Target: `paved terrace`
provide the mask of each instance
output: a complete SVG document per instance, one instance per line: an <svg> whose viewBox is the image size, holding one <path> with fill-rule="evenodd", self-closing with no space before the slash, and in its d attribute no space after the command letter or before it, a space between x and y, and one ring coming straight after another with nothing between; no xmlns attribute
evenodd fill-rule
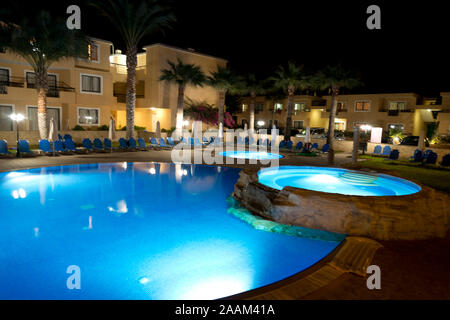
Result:
<svg viewBox="0 0 450 320"><path fill-rule="evenodd" d="M343 245L346 249L336 252L309 269L279 283L237 296L248 299L258 298L285 299L450 299L450 292L448 288L450 281L450 254L450 232L446 238L421 241L379 241L382 247L376 250L368 249L368 256L374 255L371 263L381 266L381 290L368 290L366 286L366 276L361 272L343 271L334 261L336 257L344 251L354 251L350 241ZM86 163L129 162L171 162L171 151L163 150L153 150L145 152L123 152L64 155L56 157L41 156L29 158L0 158L0 171L6 171L47 166L65 165ZM284 153L285 158L280 159L280 165L304 165L327 166L327 156L311 157L295 156L294 154ZM336 158L336 167L350 162L350 153L337 153ZM235 164L230 166L244 168L250 164Z"/></svg>

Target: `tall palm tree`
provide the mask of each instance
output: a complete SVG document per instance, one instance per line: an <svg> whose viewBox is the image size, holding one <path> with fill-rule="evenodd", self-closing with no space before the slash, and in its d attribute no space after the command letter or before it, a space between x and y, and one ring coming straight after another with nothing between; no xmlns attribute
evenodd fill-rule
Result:
<svg viewBox="0 0 450 320"><path fill-rule="evenodd" d="M244 86L242 90L241 90L244 95L250 95L249 114L249 129L254 131L255 109L255 100L258 95L263 95L267 92L262 82L257 80L256 76L253 74L248 74L243 84Z"/></svg>
<svg viewBox="0 0 450 320"><path fill-rule="evenodd" d="M136 78L137 54L140 41L145 37L158 31L162 31L164 27L169 27L171 23L175 21L174 17L167 7L159 4L158 0L143 0L136 4L128 0L91 0L90 5L98 9L100 13L109 19L122 38L125 43L126 49L127 83L126 104L126 126L127 130L126 134L127 138L132 137L134 132L136 97Z"/></svg>
<svg viewBox="0 0 450 320"><path fill-rule="evenodd" d="M88 58L88 46L90 43L89 39L78 30L69 30L66 26L66 20L51 17L49 13L45 11L40 11L31 18L15 13L3 11L1 14L0 33L0 45L23 58L32 67L35 74L35 86L37 93L38 117L38 126L41 139L48 139L47 110L48 76L48 71L52 64L64 58Z"/></svg>
<svg viewBox="0 0 450 320"><path fill-rule="evenodd" d="M293 98L296 90L303 90L309 87L310 80L308 76L303 72L303 66L298 66L294 61L289 61L287 67L279 66L274 76L268 79L273 82L275 88L283 90L288 96L288 106L286 116L286 121L284 137L286 141L290 141L292 122L292 114L294 106L294 102Z"/></svg>
<svg viewBox="0 0 450 320"><path fill-rule="evenodd" d="M178 84L178 97L177 104L176 127L177 135L181 136L182 132L183 120L184 100L185 90L187 85L199 86L202 87L206 81L206 77L202 71L200 67L193 64L185 64L178 58L176 63L167 60L170 68L161 70L162 73L159 79L161 81L165 81L172 82Z"/></svg>
<svg viewBox="0 0 450 320"><path fill-rule="evenodd" d="M328 165L334 165L334 149L333 145L334 139L335 119L337 108L337 99L340 89L345 88L351 89L362 84L358 78L351 72L345 69L340 64L335 66L328 66L316 73L313 77L313 82L319 85L322 90L330 89L331 93L331 105L330 109L328 133L327 138L327 142L330 146L328 154Z"/></svg>
<svg viewBox="0 0 450 320"><path fill-rule="evenodd" d="M227 67L217 66L217 71L211 72L211 76L207 76L207 84L215 88L219 91L218 114L218 122L219 124L224 122L224 113L225 97L227 93L238 93L240 88L242 87L242 79Z"/></svg>

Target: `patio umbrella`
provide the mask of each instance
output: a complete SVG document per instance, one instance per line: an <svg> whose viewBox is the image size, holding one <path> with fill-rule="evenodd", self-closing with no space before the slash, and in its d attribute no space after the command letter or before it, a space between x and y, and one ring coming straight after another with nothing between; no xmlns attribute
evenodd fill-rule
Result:
<svg viewBox="0 0 450 320"><path fill-rule="evenodd" d="M276 143L277 138L277 134L276 130L277 130L275 125L274 123L271 131L271 140L272 144L275 143Z"/></svg>
<svg viewBox="0 0 450 320"><path fill-rule="evenodd" d="M309 125L306 129L305 139L305 143L310 143L310 129Z"/></svg>
<svg viewBox="0 0 450 320"><path fill-rule="evenodd" d="M221 123L219 123L218 137L219 141L222 141L223 139L223 124Z"/></svg>
<svg viewBox="0 0 450 320"><path fill-rule="evenodd" d="M52 143L53 149L53 155L55 155L54 142L58 139L58 135L57 130L56 123L53 117L52 117L50 121L49 128L49 132L48 141L49 139Z"/></svg>
<svg viewBox="0 0 450 320"><path fill-rule="evenodd" d="M157 139L161 138L161 134L160 123L158 120L156 123L156 138L159 138Z"/></svg>
<svg viewBox="0 0 450 320"><path fill-rule="evenodd" d="M108 137L111 141L111 142L116 138L115 125L115 121L113 117L110 117L109 129L108 133ZM112 151L112 142L111 144L111 153Z"/></svg>

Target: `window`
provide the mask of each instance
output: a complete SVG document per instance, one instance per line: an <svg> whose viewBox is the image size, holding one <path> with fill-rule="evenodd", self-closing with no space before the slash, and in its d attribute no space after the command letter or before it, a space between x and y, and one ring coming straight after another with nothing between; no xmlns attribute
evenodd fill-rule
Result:
<svg viewBox="0 0 450 320"><path fill-rule="evenodd" d="M99 62L99 46L95 44L89 44L88 47L88 60L92 62Z"/></svg>
<svg viewBox="0 0 450 320"><path fill-rule="evenodd" d="M406 109L406 102L400 102L396 101L398 102L390 102L389 105L389 110L394 111L405 111Z"/></svg>
<svg viewBox="0 0 450 320"><path fill-rule="evenodd" d="M29 121L29 130L39 130L38 124L38 120L37 107L29 106L27 106L27 117ZM58 130L61 130L61 119L60 115L61 113L60 108L51 107L47 107L47 126L49 127L50 122L52 118L54 119Z"/></svg>
<svg viewBox="0 0 450 320"><path fill-rule="evenodd" d="M47 95L50 97L59 97L59 93L57 83L57 75L53 74L48 74L47 77L48 90ZM34 72L26 72L26 80L27 88L36 88L36 77Z"/></svg>
<svg viewBox="0 0 450 320"><path fill-rule="evenodd" d="M0 53L6 53L6 48L5 47L1 47L0 45Z"/></svg>
<svg viewBox="0 0 450 320"><path fill-rule="evenodd" d="M78 124L81 125L99 125L99 109L93 108L78 108Z"/></svg>
<svg viewBox="0 0 450 320"><path fill-rule="evenodd" d="M242 104L242 112L246 112L247 111L247 107L249 107L245 104Z"/></svg>
<svg viewBox="0 0 450 320"><path fill-rule="evenodd" d="M89 75L83 74L81 74L81 92L84 93L96 93L101 94L102 92L102 77L98 76Z"/></svg>
<svg viewBox="0 0 450 320"><path fill-rule="evenodd" d="M275 103L274 106L274 111L281 111L283 109L283 105L280 103Z"/></svg>
<svg viewBox="0 0 450 320"><path fill-rule="evenodd" d="M295 103L294 106L294 111L298 112L302 112L306 111L306 104L304 103Z"/></svg>
<svg viewBox="0 0 450 320"><path fill-rule="evenodd" d="M13 112L13 107L11 106L0 105L0 131L12 131L13 129L13 123L10 117L10 116Z"/></svg>
<svg viewBox="0 0 450 320"><path fill-rule="evenodd" d="M247 124L248 126L248 121L246 119L242 119L242 121L241 122L243 127Z"/></svg>
<svg viewBox="0 0 450 320"><path fill-rule="evenodd" d="M356 101L355 104L355 111L364 112L370 111L371 107L371 102L369 101Z"/></svg>
<svg viewBox="0 0 450 320"><path fill-rule="evenodd" d="M9 69L0 68L0 94L7 94L7 87L9 84Z"/></svg>
<svg viewBox="0 0 450 320"><path fill-rule="evenodd" d="M303 121L294 120L293 122L293 126L295 129L299 129L303 128Z"/></svg>
<svg viewBox="0 0 450 320"><path fill-rule="evenodd" d="M340 101L338 101L337 104L337 111L343 111L345 108L344 102Z"/></svg>
<svg viewBox="0 0 450 320"><path fill-rule="evenodd" d="M278 128L278 120L269 120L269 127L272 128L273 128L273 124L274 125Z"/></svg>
<svg viewBox="0 0 450 320"><path fill-rule="evenodd" d="M264 104L262 103L257 103L256 106L256 112L262 112L263 110L263 108Z"/></svg>

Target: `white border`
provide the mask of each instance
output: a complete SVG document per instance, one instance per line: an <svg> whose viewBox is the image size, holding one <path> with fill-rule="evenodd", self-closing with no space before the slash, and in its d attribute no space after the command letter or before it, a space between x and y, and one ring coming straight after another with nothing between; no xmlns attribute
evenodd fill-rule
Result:
<svg viewBox="0 0 450 320"><path fill-rule="evenodd" d="M76 113L77 121L77 125L82 126L100 126L100 121L101 117L100 116L101 110L100 108L90 107L83 107L77 106L77 115ZM93 109L98 110L98 124L83 124L79 123L79 109Z"/></svg>
<svg viewBox="0 0 450 320"><path fill-rule="evenodd" d="M59 127L62 128L58 131L63 131L63 125L62 121L63 115L63 111L62 107L58 106L47 106L47 109L51 108L55 109L59 109ZM31 108L38 108L38 106L34 105L27 105L25 106L26 110L26 114L28 121L28 109ZM29 131L38 131L36 130L31 130L28 128Z"/></svg>
<svg viewBox="0 0 450 320"><path fill-rule="evenodd" d="M28 88L27 77L26 78L27 73L31 73L35 74L34 70L26 69L24 71L24 88L31 89L36 89L34 88ZM47 72L47 75L55 75L56 77L56 84L58 88L59 78L59 74L57 73L51 73ZM48 97L51 98L60 98L58 97Z"/></svg>
<svg viewBox="0 0 450 320"><path fill-rule="evenodd" d="M0 106L3 106L12 107L12 114L16 113L15 112L15 104L1 103L0 102ZM14 122L11 118L12 128L12 130L7 130L13 132L14 130Z"/></svg>
<svg viewBox="0 0 450 320"><path fill-rule="evenodd" d="M79 90L81 94L88 94L99 95L103 95L103 76L97 74L93 74L81 73L80 71L80 86ZM82 86L82 78L83 74L85 76L95 77L99 77L100 79L100 92L95 92L83 91Z"/></svg>
<svg viewBox="0 0 450 320"><path fill-rule="evenodd" d="M12 78L11 69L12 68L8 67L0 66L0 69L4 69L9 70L8 77L8 82L11 82L11 76Z"/></svg>

